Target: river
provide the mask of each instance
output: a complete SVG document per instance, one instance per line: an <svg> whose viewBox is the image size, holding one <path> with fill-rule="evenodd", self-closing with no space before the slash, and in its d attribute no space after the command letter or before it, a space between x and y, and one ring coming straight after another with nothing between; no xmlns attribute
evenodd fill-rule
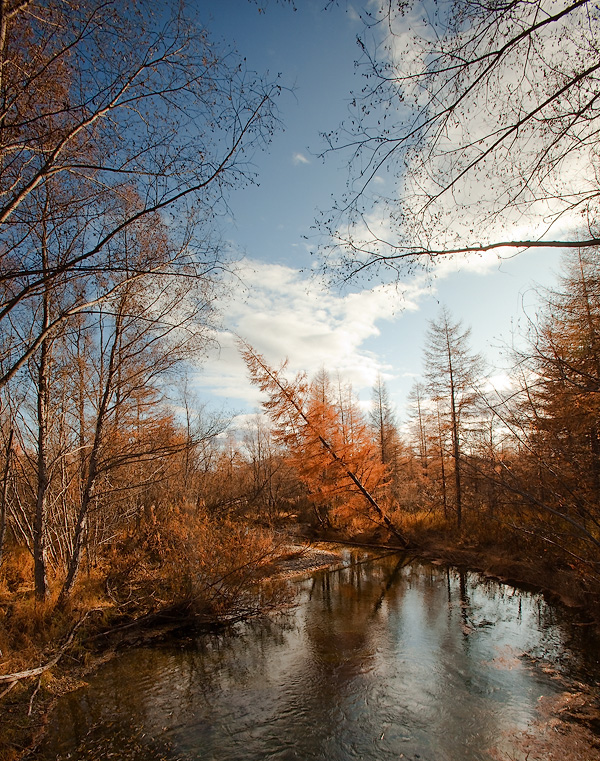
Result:
<svg viewBox="0 0 600 761"><path fill-rule="evenodd" d="M541 696L550 699L565 691L565 680L581 680L597 692L600 678L597 642L590 640L590 628L571 621L568 610L548 604L541 595L485 579L481 575L394 555L379 558L347 550L342 567L297 580L298 604L281 615L239 624L227 631L174 637L161 644L129 650L102 666L82 689L61 698L50 720L47 738L34 757L39 760L116 759L126 761L257 760L346 760L491 761L500 758L525 758L514 740L537 720Z"/></svg>

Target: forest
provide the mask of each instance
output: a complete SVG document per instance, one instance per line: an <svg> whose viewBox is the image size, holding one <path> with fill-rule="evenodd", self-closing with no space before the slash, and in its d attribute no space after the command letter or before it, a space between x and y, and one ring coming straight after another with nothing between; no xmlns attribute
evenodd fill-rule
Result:
<svg viewBox="0 0 600 761"><path fill-rule="evenodd" d="M227 208L229 191L254 182L254 165L278 128L279 80L247 70L244 57L218 46L175 4L162 15L148 14L145 3L54 2L50 0L0 0L0 700L20 694L30 710L44 673L56 664L79 630L99 631L166 612L214 621L248 616L282 606L289 594L273 572L291 544L321 539L376 544L447 558L545 587L597 612L600 581L600 255L591 211L598 192L586 189L587 236L566 240L560 283L541 295L539 308L510 350L509 383L499 390L491 384L485 358L471 349L469 327L443 306L430 324L422 350L424 378L413 386L403 420L397 417L384 377L380 376L366 405L334 367L325 367L314 377L290 373L284 357L268 359L241 337L238 344L251 381L262 393L263 407L243 428L196 401L189 373L214 344L227 261L215 221ZM351 279L366 269L396 271L405 262L445 254L417 241L426 222L415 216L408 249L402 241L382 254L382 238L364 246L354 237L334 240L334 248L345 246L345 260L329 259ZM576 94L558 81L538 166L546 194L548 178L576 148L566 148L550 167L553 149L573 133L578 118L593 135L592 105L577 112L563 99ZM484 87L504 53L481 57L464 43L478 67L475 84ZM544 30L522 10L523 31L505 44L509 52ZM520 204L536 178L524 170L523 186L510 186ZM570 86L582 100L592 80L572 74ZM345 206L361 218L365 184ZM517 238L489 244L525 248L542 244ZM396 139L385 129L367 164L378 161L383 141ZM424 71L426 90L449 70ZM473 29L481 31L480 4L471 4ZM389 71L372 59L373 75L389 82ZM462 98L435 117L454 119ZM480 249L448 241L447 253ZM587 77L595 73L582 52L577 61ZM539 107L527 100L531 115L540 116ZM475 83L458 81L472 96ZM564 22L567 10L546 22ZM358 150L372 150L370 138Z"/></svg>
<svg viewBox="0 0 600 761"><path fill-rule="evenodd" d="M568 255L560 289L546 294L546 304L516 351L509 391L494 390L486 381L484 358L469 350L469 331L444 308L430 325L423 353L426 380L412 387L409 419L398 422L383 379L378 379L367 413L341 378L325 368L314 378L289 375L284 364L274 368L248 344L239 342L251 378L264 394L264 412L240 430L228 430L224 422L188 405L182 420L152 381L163 358L154 345L146 358L148 333L122 305L101 324L54 336L44 365L35 364L36 374L19 384L24 394L18 409L4 420L1 519L2 576L8 612L19 597L26 612L84 609L98 596L122 610L148 610L175 603L219 616L270 605L267 598L253 599L252 581L284 550L286 534L380 542L417 550L430 544L502 554L507 571L526 560L532 580L565 571L592 600L598 593L600 455L595 392L600 379L600 274L595 250ZM94 347L93 337L105 342Z"/></svg>

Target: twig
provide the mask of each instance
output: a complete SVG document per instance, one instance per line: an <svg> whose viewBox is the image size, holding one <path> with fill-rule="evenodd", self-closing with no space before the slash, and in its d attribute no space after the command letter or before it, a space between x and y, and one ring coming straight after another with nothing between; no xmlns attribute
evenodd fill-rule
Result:
<svg viewBox="0 0 600 761"><path fill-rule="evenodd" d="M40 674L37 684L31 695L29 703L28 711L27 715L30 716L32 712L34 699L39 690L41 686L42 679L42 675Z"/></svg>
<svg viewBox="0 0 600 761"><path fill-rule="evenodd" d="M18 682L16 680L12 682L11 682L7 688L1 693L0 694L0 700L4 697L15 687Z"/></svg>

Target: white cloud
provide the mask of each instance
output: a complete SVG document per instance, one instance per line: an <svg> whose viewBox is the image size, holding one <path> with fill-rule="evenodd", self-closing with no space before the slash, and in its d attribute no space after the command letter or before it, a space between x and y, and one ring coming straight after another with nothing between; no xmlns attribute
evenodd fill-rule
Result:
<svg viewBox="0 0 600 761"><path fill-rule="evenodd" d="M431 291L425 278L413 278L410 283L396 285L380 285L374 288L339 296L291 267L245 259L239 268L237 285L220 305L226 328L216 335L220 348L204 365L197 384L214 395L229 399L233 405L243 403L251 407L260 405L260 393L247 382L247 372L236 345L236 336L240 336L265 357L270 364L279 365L287 356L291 373L305 371L310 377L324 366L334 375L338 371L346 382L350 382L357 393L372 388L378 373L388 369L366 346L368 340L379 335L379 322L396 320L405 309L417 310L419 300Z"/></svg>
<svg viewBox="0 0 600 761"><path fill-rule="evenodd" d="M488 393L493 392L501 393L502 392L509 391L515 388L515 383L514 378L512 378L506 373L502 372L486 378L483 388L484 392Z"/></svg>
<svg viewBox="0 0 600 761"><path fill-rule="evenodd" d="M303 154L299 152L295 152L293 156L293 162L295 165L304 164L310 164L310 160Z"/></svg>

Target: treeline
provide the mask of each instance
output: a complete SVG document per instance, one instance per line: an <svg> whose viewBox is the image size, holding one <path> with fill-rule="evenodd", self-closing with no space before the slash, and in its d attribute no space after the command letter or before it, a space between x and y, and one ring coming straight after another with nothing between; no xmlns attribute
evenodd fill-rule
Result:
<svg viewBox="0 0 600 761"><path fill-rule="evenodd" d="M444 311L430 327L425 353L425 382L414 386L411 398L410 438L413 455L413 506L435 513L441 510L467 535L478 521L486 534L500 536L550 554L558 565L568 564L590 583L597 584L600 558L600 501L598 421L598 395L600 379L600 276L598 251L582 251L566 255L558 289L545 293L536 315L511 351L512 364L502 388L496 389L485 378L482 359L468 351L468 333Z"/></svg>
<svg viewBox="0 0 600 761"><path fill-rule="evenodd" d="M250 347L242 347L253 381L267 394L266 411L273 424L271 435L294 467L311 510L311 518L317 529L365 530L378 524L403 544L418 543L427 532L445 536L447 541L475 547L495 544L524 557L547 559L549 566L571 568L589 585L597 585L600 559L600 448L598 425L598 393L600 389L600 271L597 251L583 251L567 254L558 288L542 295L538 311L510 351L511 364L500 387L494 387L483 357L470 350L469 332L444 309L430 325L423 350L424 374L410 392L407 420L397 422L383 379L378 379L366 417L348 387L323 371L309 383L302 375L291 380L282 369L273 369Z"/></svg>
<svg viewBox="0 0 600 761"><path fill-rule="evenodd" d="M312 380L269 365L250 345L240 344L251 378L264 394L265 415L256 415L240 430L228 430L227 422L196 408L183 388L177 410L153 379L178 356L169 340L137 321L125 307L132 290L120 292L121 311L95 313L93 328L81 321L53 337L51 345L30 367L36 370L20 387L24 395L5 409L2 431L3 444L0 537L4 583L25 589L33 582L39 599L49 595L51 585L60 602L70 597L78 574L103 578L117 597L126 588L161 585L163 598L227 596L225 578L247 581L277 553L277 534L310 528L315 536L376 534L402 546L419 546L429 535L463 546L497 546L575 570L586 584L596 584L600 559L600 453L597 404L600 379L600 272L595 251L568 255L559 288L547 293L536 317L512 353L513 367L501 389L492 387L483 358L469 350L469 332L444 309L430 325L424 350L424 375L411 391L406 420L398 421L383 380L379 377L367 413L341 378L322 371Z"/></svg>

